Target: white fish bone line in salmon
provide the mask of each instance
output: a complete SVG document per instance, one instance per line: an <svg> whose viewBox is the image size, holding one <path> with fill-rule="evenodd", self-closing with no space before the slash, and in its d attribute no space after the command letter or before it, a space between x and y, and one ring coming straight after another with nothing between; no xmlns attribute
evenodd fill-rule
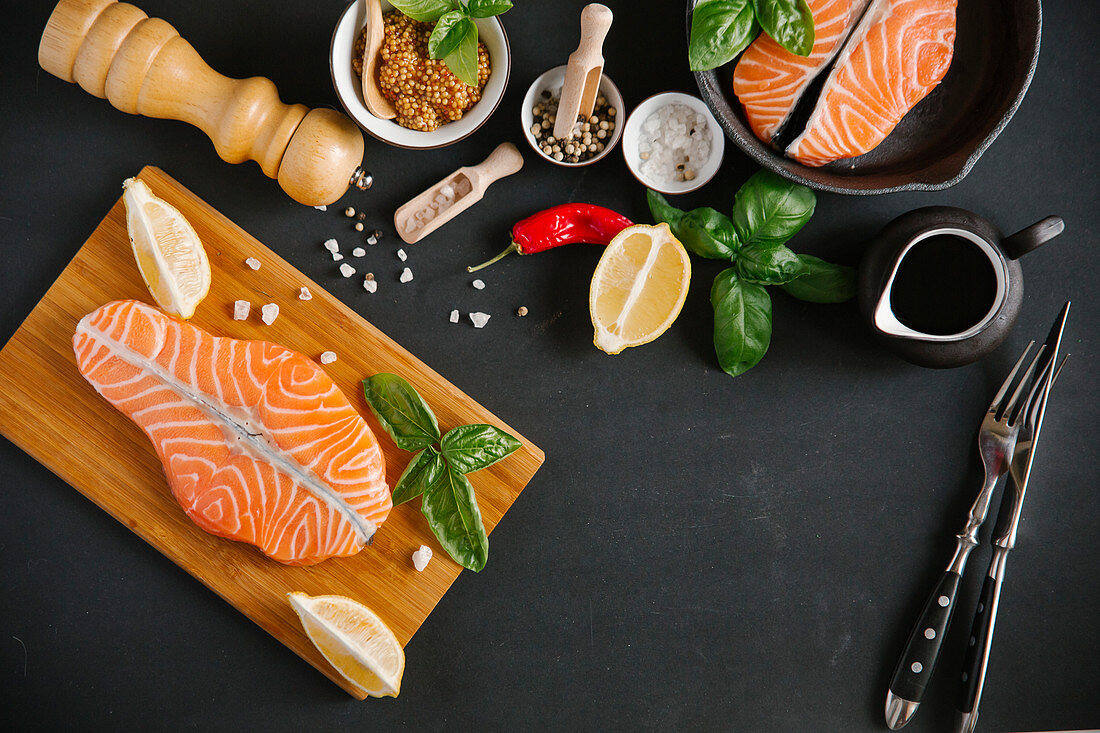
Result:
<svg viewBox="0 0 1100 733"><path fill-rule="evenodd" d="M164 367L109 336L104 331L91 328L85 317L77 326L77 334L83 334L98 346L88 355L89 372L93 361L99 362L112 357L117 358L140 371L139 378L150 377L160 382L164 389L180 398L179 402L159 405L154 407L169 409L180 404L191 406L238 439L234 444L258 462L270 464L275 470L276 481L280 472L286 475L332 510L346 518L361 542L365 543L375 533L376 525L363 517L340 495L334 492L310 467L304 466L273 445L267 431L251 432L260 422L231 417L225 405L220 408L214 405L200 392L176 377ZM194 348L191 367L192 377L197 381L194 361L198 358L199 350ZM114 389L118 384L102 385L92 383L101 394L104 388ZM180 354L178 348L171 358L169 368L174 368ZM127 323L121 337L123 341L128 334L131 324ZM194 437L182 439L193 445L197 443ZM163 337L158 340L163 349ZM186 456L190 460L196 460L195 456ZM164 441L176 441L172 437Z"/></svg>

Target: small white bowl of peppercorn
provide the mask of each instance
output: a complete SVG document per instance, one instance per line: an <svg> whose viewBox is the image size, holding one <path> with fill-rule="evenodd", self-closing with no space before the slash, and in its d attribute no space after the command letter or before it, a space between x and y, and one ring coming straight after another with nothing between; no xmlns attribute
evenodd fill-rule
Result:
<svg viewBox="0 0 1100 733"><path fill-rule="evenodd" d="M616 146L621 137L624 119L622 94L606 74L602 76L595 106L592 115L582 121L579 117L575 136L569 140L557 140L552 136L558 99L564 82L567 66L563 65L551 69L537 78L527 91L521 112L521 121L527 141L543 159L564 167L578 167L592 164L604 157Z"/></svg>
<svg viewBox="0 0 1100 733"><path fill-rule="evenodd" d="M353 0L341 14L333 34L330 49L330 70L337 97L348 115L371 136L395 146L410 149L431 149L450 145L470 135L484 124L494 112L502 99L510 76L511 55L507 35L499 17L474 18L478 33L478 87L468 87L451 74L442 62L429 59L426 44L434 23L421 23L404 16L386 0L382 0L385 32L384 46L388 46L394 60L380 63L379 76L383 91L398 110L398 118L391 120L375 117L363 101L361 78L361 37L365 23L364 3Z"/></svg>

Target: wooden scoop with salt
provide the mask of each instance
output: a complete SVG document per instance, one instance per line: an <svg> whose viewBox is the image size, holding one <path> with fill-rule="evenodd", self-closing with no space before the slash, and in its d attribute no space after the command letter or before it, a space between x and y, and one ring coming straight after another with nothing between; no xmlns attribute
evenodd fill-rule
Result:
<svg viewBox="0 0 1100 733"><path fill-rule="evenodd" d="M523 163L523 157L514 145L506 142L500 145L480 164L459 169L397 209L394 216L395 227L400 237L408 244L417 242L480 200L491 183L521 170Z"/></svg>
<svg viewBox="0 0 1100 733"><path fill-rule="evenodd" d="M613 20L613 12L607 7L597 2L586 6L581 13L581 38L578 48L569 56L565 78L556 115L553 136L560 140L567 140L573 137L578 115L588 116L592 115L602 76L604 62L602 47Z"/></svg>

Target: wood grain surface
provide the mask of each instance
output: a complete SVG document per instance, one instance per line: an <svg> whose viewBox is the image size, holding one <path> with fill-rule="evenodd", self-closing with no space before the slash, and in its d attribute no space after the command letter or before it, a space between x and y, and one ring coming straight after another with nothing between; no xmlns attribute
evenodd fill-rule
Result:
<svg viewBox="0 0 1100 733"><path fill-rule="evenodd" d="M352 694L358 696L309 642L286 598L288 591L349 596L375 610L405 645L462 570L437 543L419 509L419 499L395 508L368 547L354 557L331 559L310 567L287 567L267 558L251 546L206 534L188 519L169 491L159 459L142 431L99 396L77 371L71 340L78 319L108 301L130 298L151 301L137 270L126 231L124 206L121 197L0 353L0 432ZM502 462L471 475L487 531L492 531L544 460L543 452L248 234L157 168L146 167L139 176L157 195L177 207L196 229L209 255L213 279L211 289L191 322L220 336L274 341L316 359L325 350L335 350L339 360L324 368L374 429L385 455L388 481L392 488L412 454L397 449L369 412L359 384L365 376L389 371L407 378L434 409L443 432L461 423L492 423L521 438L522 448ZM414 570L410 555L423 543L433 549L433 559L422 574ZM248 299L254 308L247 322L232 321L233 300ZM281 315L270 327L259 320L261 304L278 303ZM254 256L263 266L254 272L243 262ZM300 287L309 287L313 300L298 300Z"/></svg>

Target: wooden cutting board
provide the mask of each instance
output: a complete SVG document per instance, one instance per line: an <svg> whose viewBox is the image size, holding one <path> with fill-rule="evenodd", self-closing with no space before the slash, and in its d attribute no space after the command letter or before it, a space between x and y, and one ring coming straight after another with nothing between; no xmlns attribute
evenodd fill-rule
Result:
<svg viewBox="0 0 1100 733"><path fill-rule="evenodd" d="M121 197L0 353L0 432L356 697L362 697L333 670L307 638L286 599L288 591L349 596L375 610L405 645L462 570L437 543L419 509L419 499L395 508L375 536L373 544L354 557L331 559L310 567L287 567L267 558L251 546L208 535L189 520L171 495L154 449L142 431L98 395L77 370L71 341L78 319L108 301L131 298L151 302L135 264L127 234L124 207ZM501 462L471 475L486 528L490 533L545 459L543 452L243 230L157 168L147 167L139 175L155 194L177 207L195 228L205 246L212 266L212 287L191 322L221 336L274 341L316 359L326 349L338 353L338 361L324 368L366 419L382 445L391 488L412 455L396 448L368 410L359 382L366 376L389 371L407 378L433 408L443 431L463 423L492 423L519 437L524 447ZM414 570L410 555L423 543L432 548L434 557L422 574ZM232 321L233 300L249 299L254 307L248 321ZM277 302L281 314L271 327L260 322L260 305ZM243 262L254 256L263 266L254 272ZM300 287L309 287L313 300L298 300Z"/></svg>

